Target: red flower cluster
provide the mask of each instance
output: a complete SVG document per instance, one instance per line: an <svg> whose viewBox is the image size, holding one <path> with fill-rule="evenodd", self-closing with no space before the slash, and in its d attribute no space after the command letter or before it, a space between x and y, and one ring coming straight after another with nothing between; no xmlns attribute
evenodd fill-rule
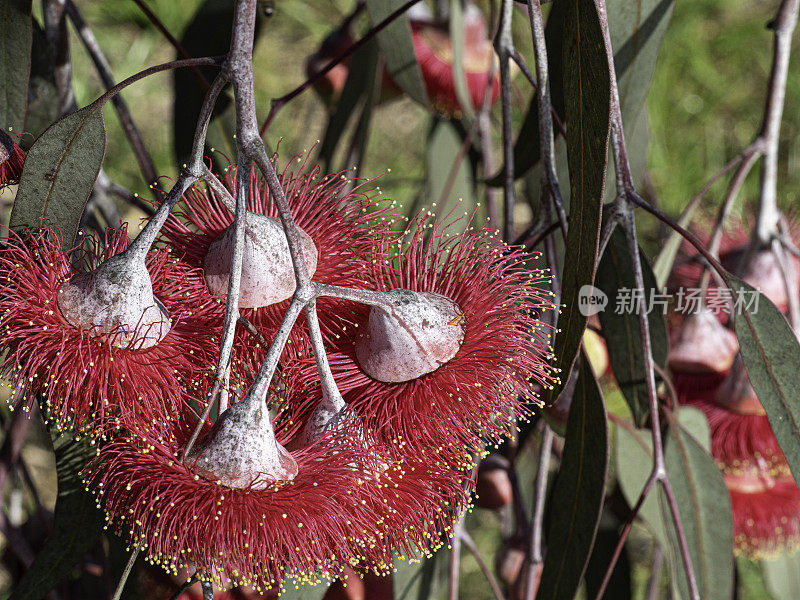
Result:
<svg viewBox="0 0 800 600"><path fill-rule="evenodd" d="M674 323L669 364L681 403L699 408L707 417L711 430L712 453L722 471L731 497L736 551L753 558L800 546L800 493L772 431L764 409L749 383L738 350L738 343L727 323L727 311L720 311L716 316L706 309ZM767 250L756 253L744 275L745 281L758 288L779 308L787 309L788 295L772 255ZM686 253L672 275L672 286L697 287L703 271L692 253ZM734 269L749 243L743 234L723 237L720 256L723 263ZM715 302L716 292L713 286L709 291L709 302Z"/></svg>
<svg viewBox="0 0 800 600"><path fill-rule="evenodd" d="M497 441L536 399L531 382L550 383L548 331L539 320L543 311L554 309L544 274L526 268L527 254L499 243L485 229L457 234L437 223L418 218L403 234L391 234L389 218L372 193L341 175L322 177L302 161L299 171L284 170L279 178L295 216L305 261L314 281L343 297L320 297L317 308L334 378L344 396L332 398L314 366L308 323L297 323L272 386L250 385L267 351L248 330L237 331L229 409L203 423L196 443L189 442L214 382L230 259L231 199L197 187L190 190L168 221L154 251L114 231L87 249L65 252L54 231L15 233L0 251L0 322L5 373L28 398L43 397L60 428L73 424L104 440L84 476L112 523L153 562L173 572L188 568L222 586L245 585L264 592L290 577L314 581L353 569L361 574L389 572L394 554L409 556L434 550L468 505L472 487L470 473L483 444ZM251 177L242 274L241 312L265 339L273 339L295 288L285 235L265 183L255 172ZM369 307L342 298L363 299Z"/></svg>

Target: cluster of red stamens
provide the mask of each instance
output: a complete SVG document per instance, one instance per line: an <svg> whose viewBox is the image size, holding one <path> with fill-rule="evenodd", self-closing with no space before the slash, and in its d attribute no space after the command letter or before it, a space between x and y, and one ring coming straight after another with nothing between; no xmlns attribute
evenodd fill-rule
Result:
<svg viewBox="0 0 800 600"><path fill-rule="evenodd" d="M335 381L344 396L332 403L341 418L332 428L318 408L330 399L314 366L308 325L300 320L291 334L268 399L248 388L267 351L249 330L237 331L229 397L232 408L202 423L197 443L189 441L213 386L226 298L213 288L225 279L225 237L232 223L230 200L194 186L174 211L136 280L123 266L146 257L122 230L68 252L54 230L13 234L0 252L0 326L3 332L4 372L29 403L41 397L59 428L75 425L103 442L85 473L86 483L119 531L150 560L173 572L188 568L224 587L236 584L269 590L290 577L309 580L340 576L345 568L364 574L390 572L393 554L410 556L434 550L468 504L472 486L469 475L484 444L498 441L514 420L537 402L530 383L549 384L549 332L539 321L542 311L554 309L545 275L525 268L529 255L499 243L485 228L454 235L437 223L418 218L403 234L391 233L392 222L375 195L342 175L322 177L303 163L297 172L286 170L279 177L305 244L306 260L315 282L373 293L379 299L370 307L336 297L320 298L317 307ZM251 182L242 286L252 297L283 278L285 239L266 183L254 172ZM285 296L240 310L263 338L271 341L290 302ZM371 332L371 341L402 339L411 345L401 350L381 345L378 362L353 350L363 332ZM142 309L155 312L159 333L142 345L135 315ZM400 382L380 370L394 361L404 369ZM58 300L67 288L77 298L68 306ZM137 286L137 294L124 294L128 284ZM258 414L257 425L241 415Z"/></svg>

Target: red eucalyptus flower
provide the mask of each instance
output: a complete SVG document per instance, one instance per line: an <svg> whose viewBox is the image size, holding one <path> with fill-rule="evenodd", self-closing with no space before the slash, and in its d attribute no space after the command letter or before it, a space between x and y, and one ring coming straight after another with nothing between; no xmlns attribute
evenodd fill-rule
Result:
<svg viewBox="0 0 800 600"><path fill-rule="evenodd" d="M411 23L415 54L421 70L428 97L434 108L447 115L460 115L464 110L456 94L456 86L453 71L453 50L448 27L434 24L427 20L412 18ZM487 87L491 86L489 101L490 105L498 98L500 91L499 69L492 76L491 69L495 56L491 40L489 40L485 19L480 11L473 4L467 4L463 25L463 56L462 61L468 93L473 107L479 108L483 103Z"/></svg>
<svg viewBox="0 0 800 600"><path fill-rule="evenodd" d="M328 356L335 378L349 408L362 419L366 430L382 443L434 444L463 451L464 445L476 449L479 436L498 440L518 415L524 415L537 400L533 382L548 386L551 378L549 339L550 329L539 320L545 310L554 310L551 293L543 288L550 279L545 273L525 267L532 256L499 243L486 228L454 235L440 223L419 218L394 240L382 240L366 283L367 289L394 290L389 296L395 304L387 310L352 303L350 320L355 323L334 340ZM286 368L291 375L313 381L317 378L313 357L301 356ZM314 404L290 406L293 421L301 421Z"/></svg>
<svg viewBox="0 0 800 600"><path fill-rule="evenodd" d="M363 274L370 262L370 252L375 240L387 235L389 225L376 200L379 192L361 190L363 184L346 178L344 174L321 177L317 166L307 170L305 161L297 171L290 171L288 166L280 175L280 180L299 230L309 271L315 282L354 287L363 287ZM294 275L283 231L277 218L278 214L265 181L254 171L251 177L250 201L240 303L241 312L267 339L271 339L282 321L295 286ZM225 235L233 221L232 215L213 191L193 187L186 195L165 224L162 235L174 252L189 264L205 270L205 278L198 269L194 285L206 289L205 295L227 293L228 258ZM329 338L331 327L346 327L339 316L341 301L321 298L317 303L324 334ZM248 333L236 339L240 354L255 365L260 363L263 351ZM305 324L299 322L291 334L290 345L304 340ZM216 311L220 324L224 313L224 301L218 297ZM235 170L231 169L225 185L234 191ZM268 244L261 241L270 237Z"/></svg>
<svg viewBox="0 0 800 600"><path fill-rule="evenodd" d="M209 573L218 586L245 585L260 591L279 585L287 576L315 581L320 577L337 577L345 566L385 573L391 567L392 553L414 554L439 545L439 531L448 530L467 501L463 470L434 457L391 454L369 448L355 439L347 428L326 435L311 446L291 451L289 460L297 464L293 474L278 478L265 486L253 485L235 489L209 479L209 473L195 470L195 450L183 465L180 456L190 430L174 422L132 426L129 432L104 446L90 470L88 480L99 492L98 501L104 504L109 520L117 522L133 543L143 544L148 559L174 572L188 563L200 573ZM287 430L279 427L276 439L280 445L288 444ZM207 429L199 443L215 434Z"/></svg>
<svg viewBox="0 0 800 600"><path fill-rule="evenodd" d="M21 176L25 157L25 153L13 140L6 132L0 129L0 189L6 186L18 183Z"/></svg>
<svg viewBox="0 0 800 600"><path fill-rule="evenodd" d="M183 407L181 386L203 376L211 367L218 342L212 335L208 316L210 304L199 302L193 269L172 259L166 250L151 252L146 262L155 293L171 317L171 329L157 344L147 348L137 348L133 342L122 348L84 328L74 326L63 317L57 297L61 286L76 274L69 257L62 249L60 235L51 229L40 232L25 231L19 236L11 232L6 246L0 250L0 327L3 333L0 349L8 352L1 370L20 392L25 390L31 399L39 395L48 402L51 417L58 423L79 429L87 425L92 432L101 434L115 427L119 413L147 422L157 419L172 419ZM81 263L93 270L103 260L120 253L127 246L127 235L122 231L107 233L104 248L83 252Z"/></svg>

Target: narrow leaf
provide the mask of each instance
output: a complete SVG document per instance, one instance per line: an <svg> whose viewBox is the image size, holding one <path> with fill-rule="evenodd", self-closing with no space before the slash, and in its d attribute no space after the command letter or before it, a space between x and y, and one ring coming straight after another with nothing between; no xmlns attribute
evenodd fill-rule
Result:
<svg viewBox="0 0 800 600"><path fill-rule="evenodd" d="M658 52L676 0L609 0L606 5L619 89L623 121L629 136L642 111L655 67ZM516 178L523 176L540 158L538 131L538 106L535 93L531 100L514 147L514 170ZM560 117L564 117L559 86L555 86L561 77L560 62L554 62L554 54L561 46L558 13L567 2L554 2L546 30L547 37L548 59L553 85L551 92L553 105ZM491 179L491 185L500 186L503 180L496 176Z"/></svg>
<svg viewBox="0 0 800 600"><path fill-rule="evenodd" d="M335 112L330 117L319 152L321 160L325 166L324 172L330 172L334 154L345 130L355 114L359 102L371 102L375 81L376 66L378 59L378 46L373 40L368 42L353 55L347 79L337 103Z"/></svg>
<svg viewBox="0 0 800 600"><path fill-rule="evenodd" d="M31 0L6 0L0 4L0 128L22 132L28 94L28 82L31 64L32 31L31 12Z"/></svg>
<svg viewBox="0 0 800 600"><path fill-rule="evenodd" d="M667 239L663 244L661 250L656 257L653 263L653 271L659 288L663 287L666 283L683 239L681 233L673 230ZM682 228L686 228L689 224L696 208L701 204L697 202L689 205L680 216L678 223Z"/></svg>
<svg viewBox="0 0 800 600"><path fill-rule="evenodd" d="M558 323L559 329L554 345L556 358L564 376L569 373L577 355L588 317L579 310L579 293L582 287L593 283L597 258L609 128L609 76L607 58L598 14L593 0L570 0L565 12L563 48L565 105L567 124L567 146L570 181L570 199L569 226L562 282L562 303L564 307ZM551 393L551 398L555 398L563 385L563 381Z"/></svg>
<svg viewBox="0 0 800 600"><path fill-rule="evenodd" d="M94 450L86 440L74 441L70 437L53 434L58 482L58 494L55 508L53 533L8 600L38 600L46 595L73 567L95 543L105 522L102 514L96 506L95 500L84 488L81 477L81 470L94 455Z"/></svg>
<svg viewBox="0 0 800 600"><path fill-rule="evenodd" d="M665 441L665 461L669 480L672 486L701 598L709 600L730 600L733 590L733 526L729 494L720 471L714 460L682 423L672 422L669 430L670 434ZM679 597L688 598L689 594L676 534L666 500L666 495L662 494L660 498L663 517L668 526L673 572L673 581L680 591Z"/></svg>
<svg viewBox="0 0 800 600"><path fill-rule="evenodd" d="M800 553L794 552L790 554L784 552L773 557L765 558L760 561L762 566L765 584L774 600L795 600L800 597Z"/></svg>
<svg viewBox="0 0 800 600"><path fill-rule="evenodd" d="M647 418L649 407L638 311L647 310L654 361L662 367L666 364L668 341L663 308L654 302L651 309L649 302L658 292L654 277L645 255L640 250L640 258L643 270L644 292L641 308L629 300L637 295L633 272L633 266L624 230L618 226L613 233L598 266L596 278L596 287L608 296L608 305L599 314L603 336L606 342L611 366L618 384L631 409L636 425L641 427Z"/></svg>
<svg viewBox="0 0 800 600"><path fill-rule="evenodd" d="M402 15L392 22L377 35L378 42L386 61L386 66L394 81L405 93L421 104L427 106L427 97L421 71L416 58L409 20L406 15ZM373 26L379 23L404 4L404 0L366 0L367 9Z"/></svg>
<svg viewBox="0 0 800 600"><path fill-rule="evenodd" d="M468 88L463 60L464 56L464 12L461 2L451 2L450 7L449 29L452 51L452 69L456 96L464 114L470 120L476 116Z"/></svg>
<svg viewBox="0 0 800 600"><path fill-rule="evenodd" d="M19 140L24 149L30 148L28 141L39 137L59 116L59 103L55 80L53 60L44 32L34 19L33 26L33 35L31 57L31 69L28 87L28 104L24 124L24 131L34 137L25 136Z"/></svg>
<svg viewBox="0 0 800 600"><path fill-rule="evenodd" d="M463 139L454 123L448 120L434 119L426 144L426 160L427 194L431 202L438 203L437 212L442 218L454 209L447 222L457 221L451 231L461 231L466 227L467 221L465 213L472 214L476 204L471 166L466 157L462 157L448 194L442 198L452 169L457 159L463 143Z"/></svg>
<svg viewBox="0 0 800 600"><path fill-rule="evenodd" d="M436 597L437 592L444 588L447 575L446 566L448 553L441 549L429 557L424 557L419 561L412 563L406 560L402 560L396 557L393 563L395 570L393 581L394 597L398 600L428 600Z"/></svg>
<svg viewBox="0 0 800 600"><path fill-rule="evenodd" d="M67 116L53 124L36 141L29 151L24 166L19 188L10 217L10 228L17 229L26 227L35 228L45 227L51 224L61 230L65 249L71 248L75 239L83 209L97 177L105 153L106 135L101 106L93 104Z"/></svg>
<svg viewBox="0 0 800 600"><path fill-rule="evenodd" d="M734 324L744 364L751 384L765 410L773 432L786 458L796 482L800 482L800 345L794 333L783 315L764 295L734 276L727 274L726 279L735 297L745 300L739 304L742 312L735 312ZM752 304L746 300L756 299Z"/></svg>
<svg viewBox="0 0 800 600"><path fill-rule="evenodd" d="M607 417L602 397L587 360L582 360L577 384L569 412L562 463L554 485L551 515L547 530L547 548L537 600L573 598L576 594L592 550L603 504L608 463L608 434Z"/></svg>

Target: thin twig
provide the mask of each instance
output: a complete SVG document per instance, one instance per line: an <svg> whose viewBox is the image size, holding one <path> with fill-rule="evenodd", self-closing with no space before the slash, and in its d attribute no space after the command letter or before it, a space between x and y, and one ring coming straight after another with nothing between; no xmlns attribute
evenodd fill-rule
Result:
<svg viewBox="0 0 800 600"><path fill-rule="evenodd" d="M523 56L515 49L511 54L511 57L518 66L523 74L535 90L538 89L538 84L535 78L531 72ZM551 103L551 117L563 137L566 138L566 128ZM543 4L547 2L539 2Z"/></svg>
<svg viewBox="0 0 800 600"><path fill-rule="evenodd" d="M138 545L131 553L128 561L123 571L116 589L112 597L112 600L119 600L123 592L126 582L139 554L140 550Z"/></svg>
<svg viewBox="0 0 800 600"><path fill-rule="evenodd" d="M459 517L453 528L453 535L450 545L448 584L448 600L458 600L460 562L461 556L462 533L464 529L464 519L467 511L464 511Z"/></svg>
<svg viewBox="0 0 800 600"><path fill-rule="evenodd" d="M543 562L542 545L542 533L544 508L552 446L554 437L553 430L545 423L541 445L535 487L535 494L529 544L527 558L529 563L525 585L525 600L533 600L535 593L535 581L536 567Z"/></svg>
<svg viewBox="0 0 800 600"><path fill-rule="evenodd" d="M506 600L498 583L492 572L470 534L466 529L462 529L460 537L464 545L473 556L489 584L496 600Z"/></svg>
<svg viewBox="0 0 800 600"><path fill-rule="evenodd" d="M495 43L496 52L499 58L501 86L502 128L504 166L503 177L504 207L503 230L503 239L509 242L514 238L514 207L515 203L514 172L514 155L511 92L510 57L514 47L512 33L513 0L502 0L499 31Z"/></svg>
<svg viewBox="0 0 800 600"><path fill-rule="evenodd" d="M176 592L171 596L169 600L178 600L183 594L199 580L198 574L194 573L188 580L182 584Z"/></svg>
<svg viewBox="0 0 800 600"><path fill-rule="evenodd" d="M158 190L158 176L151 158L146 149L138 129L135 124L126 103L118 93L111 99L114 106L125 134L148 184L153 186L153 190ZM66 11L95 66L107 90L113 88L115 83L110 66L94 35L72 0L66 0Z"/></svg>
<svg viewBox="0 0 800 600"><path fill-rule="evenodd" d="M163 23L149 8L142 0L133 0L151 22L162 34L167 40L176 50L179 56L187 59L191 57L182 45L169 31ZM192 72L202 89L206 90L211 86L202 72L198 67L191 67Z"/></svg>
<svg viewBox="0 0 800 600"><path fill-rule="evenodd" d="M396 19L402 15L411 7L422 0L409 0L368 31L365 35L334 58L324 67L313 75L292 91L282 97L272 99L270 111L259 132L261 138L277 114L285 105L310 87L318 80L339 64L350 56Z"/></svg>

